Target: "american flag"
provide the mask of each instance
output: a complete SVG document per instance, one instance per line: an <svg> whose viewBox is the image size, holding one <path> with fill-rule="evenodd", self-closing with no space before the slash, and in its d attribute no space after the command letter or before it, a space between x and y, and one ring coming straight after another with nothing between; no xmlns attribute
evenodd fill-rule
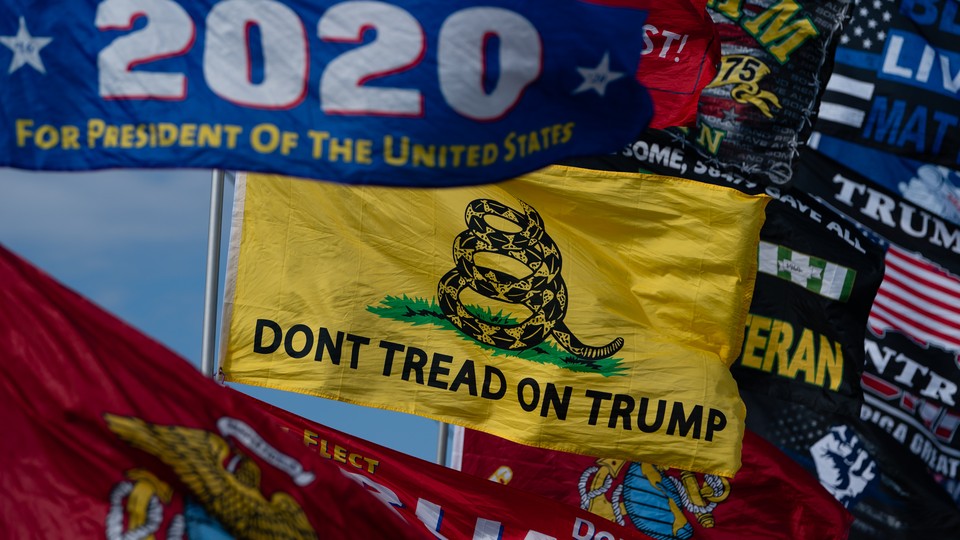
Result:
<svg viewBox="0 0 960 540"><path fill-rule="evenodd" d="M856 0L851 11L851 16L840 37L835 60L835 69L826 86L821 103L818 117L820 121L840 124L854 128L861 127L874 92L876 68L881 64L881 58L891 21L897 13L898 0Z"/></svg>
<svg viewBox="0 0 960 540"><path fill-rule="evenodd" d="M930 344L947 351L960 354L960 279L931 262L892 244L886 255L884 276L869 317L869 327L880 336L887 330L894 330L904 334L923 344Z"/></svg>

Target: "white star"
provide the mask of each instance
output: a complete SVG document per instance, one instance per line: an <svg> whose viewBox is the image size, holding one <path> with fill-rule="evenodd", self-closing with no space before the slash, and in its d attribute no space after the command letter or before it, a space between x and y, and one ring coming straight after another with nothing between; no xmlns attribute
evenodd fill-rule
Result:
<svg viewBox="0 0 960 540"><path fill-rule="evenodd" d="M872 47L873 41L868 38L867 38L863 40L863 48L868 49Z"/></svg>
<svg viewBox="0 0 960 540"><path fill-rule="evenodd" d="M879 9L880 8L882 4L881 0L874 0L873 5L873 6L875 9Z"/></svg>
<svg viewBox="0 0 960 540"><path fill-rule="evenodd" d="M840 38L840 43L843 44L847 44L850 40L849 36L845 34L842 34Z"/></svg>
<svg viewBox="0 0 960 540"><path fill-rule="evenodd" d="M735 105L730 108L731 109L722 110L723 117L723 121L726 122L736 123L739 120Z"/></svg>
<svg viewBox="0 0 960 540"><path fill-rule="evenodd" d="M884 11L882 15L882 18L884 22L888 22L890 21L892 16L890 12L888 11Z"/></svg>
<svg viewBox="0 0 960 540"><path fill-rule="evenodd" d="M585 80L573 91L573 94L593 90L597 92L600 96L604 96L607 85L612 82L624 76L624 73L611 71L609 65L609 54L607 51L604 55L599 65L595 69L578 67L577 70Z"/></svg>
<svg viewBox="0 0 960 540"><path fill-rule="evenodd" d="M882 30L878 32L876 36L879 41L884 41L886 37L886 33Z"/></svg>
<svg viewBox="0 0 960 540"><path fill-rule="evenodd" d="M9 68L8 73L13 73L25 64L28 64L41 73L45 74L45 68L39 54L40 50L51 42L53 38L47 37L32 37L29 33L27 29L24 17L20 17L19 22L19 30L15 36L0 36L0 42L8 48L12 50L14 54Z"/></svg>
<svg viewBox="0 0 960 540"><path fill-rule="evenodd" d="M855 26L853 30L853 34L858 37L862 36L863 32L863 28L859 26Z"/></svg>
<svg viewBox="0 0 960 540"><path fill-rule="evenodd" d="M872 29L876 28L878 24L876 20L872 19L870 19L867 24L868 28Z"/></svg>

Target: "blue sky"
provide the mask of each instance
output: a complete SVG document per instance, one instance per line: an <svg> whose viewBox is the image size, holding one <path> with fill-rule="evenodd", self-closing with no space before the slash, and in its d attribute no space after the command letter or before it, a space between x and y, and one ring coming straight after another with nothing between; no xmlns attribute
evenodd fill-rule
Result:
<svg viewBox="0 0 960 540"><path fill-rule="evenodd" d="M211 180L210 170L117 170L76 173L37 172L0 168L0 243L138 329L174 350L199 368L200 359ZM232 384L241 391L328 426L423 459L436 461L438 422L406 414L361 407L320 398ZM219 301L222 295L233 182L226 182Z"/></svg>

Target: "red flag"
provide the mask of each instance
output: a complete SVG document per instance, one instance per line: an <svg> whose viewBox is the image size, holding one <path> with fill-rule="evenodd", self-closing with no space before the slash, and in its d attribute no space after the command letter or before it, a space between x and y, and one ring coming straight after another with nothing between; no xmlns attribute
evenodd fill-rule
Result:
<svg viewBox="0 0 960 540"><path fill-rule="evenodd" d="M646 87L653 101L654 115L648 127L658 129L674 126L692 126L696 119L701 92L716 76L721 56L720 39L714 24L706 9L706 0L675 0L668 2L657 2L645 8L649 9L647 21L643 28L645 44L636 76L638 81Z"/></svg>
<svg viewBox="0 0 960 540"><path fill-rule="evenodd" d="M418 518L432 531L445 538L524 539L570 538L577 540L615 538L623 540L651 538L634 529L624 527L581 509L510 487L496 484L467 474L418 459L326 427L267 404L262 404L263 408L272 413L283 428L310 448L314 454L337 463L353 475L362 477L365 484L396 506L402 514L414 520Z"/></svg>
<svg viewBox="0 0 960 540"><path fill-rule="evenodd" d="M692 126L695 122L701 93L717 74L721 56L721 41L715 25L706 8L707 0L673 0L669 2L657 2L650 0L584 0L601 5L628 7L646 10L648 14L646 22L638 32L642 32L644 45L636 78L648 91L653 101L654 113L648 128L661 129L674 126Z"/></svg>
<svg viewBox="0 0 960 540"><path fill-rule="evenodd" d="M424 538L423 529L409 523L381 503L370 491L328 462L310 457L296 441L290 441L254 403L206 378L172 352L102 310L0 246L0 339L5 344L0 366L0 423L5 431L0 450L0 538L188 538L230 536L249 538Z"/></svg>
<svg viewBox="0 0 960 540"><path fill-rule="evenodd" d="M600 459L519 445L481 432L457 427L455 431L454 466L466 472L590 510L663 540L694 538L732 540L748 538L835 539L846 538L853 518L836 499L825 490L814 477L772 445L750 431L745 432L742 457L743 465L734 480L614 459Z"/></svg>
<svg viewBox="0 0 960 540"><path fill-rule="evenodd" d="M544 498L535 498L356 439L271 407L206 378L171 351L118 320L0 246L0 338L6 346L0 364L0 423L5 431L0 457L0 538L220 538L444 538L471 538L540 539L551 537L590 538L605 531L618 538L647 538L613 523ZM297 437L289 436L290 426L298 429Z"/></svg>

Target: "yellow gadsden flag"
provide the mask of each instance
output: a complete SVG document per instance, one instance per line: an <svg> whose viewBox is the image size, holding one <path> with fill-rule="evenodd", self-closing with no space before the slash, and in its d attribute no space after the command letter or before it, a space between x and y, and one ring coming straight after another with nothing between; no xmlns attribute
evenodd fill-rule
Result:
<svg viewBox="0 0 960 540"><path fill-rule="evenodd" d="M738 470L745 411L728 368L739 352L756 272L759 232L768 198L678 178L554 166L504 183L461 188L423 189L353 186L255 174L239 175L226 299L223 371L227 381L286 390L420 415L487 432L528 445L730 476Z"/></svg>

